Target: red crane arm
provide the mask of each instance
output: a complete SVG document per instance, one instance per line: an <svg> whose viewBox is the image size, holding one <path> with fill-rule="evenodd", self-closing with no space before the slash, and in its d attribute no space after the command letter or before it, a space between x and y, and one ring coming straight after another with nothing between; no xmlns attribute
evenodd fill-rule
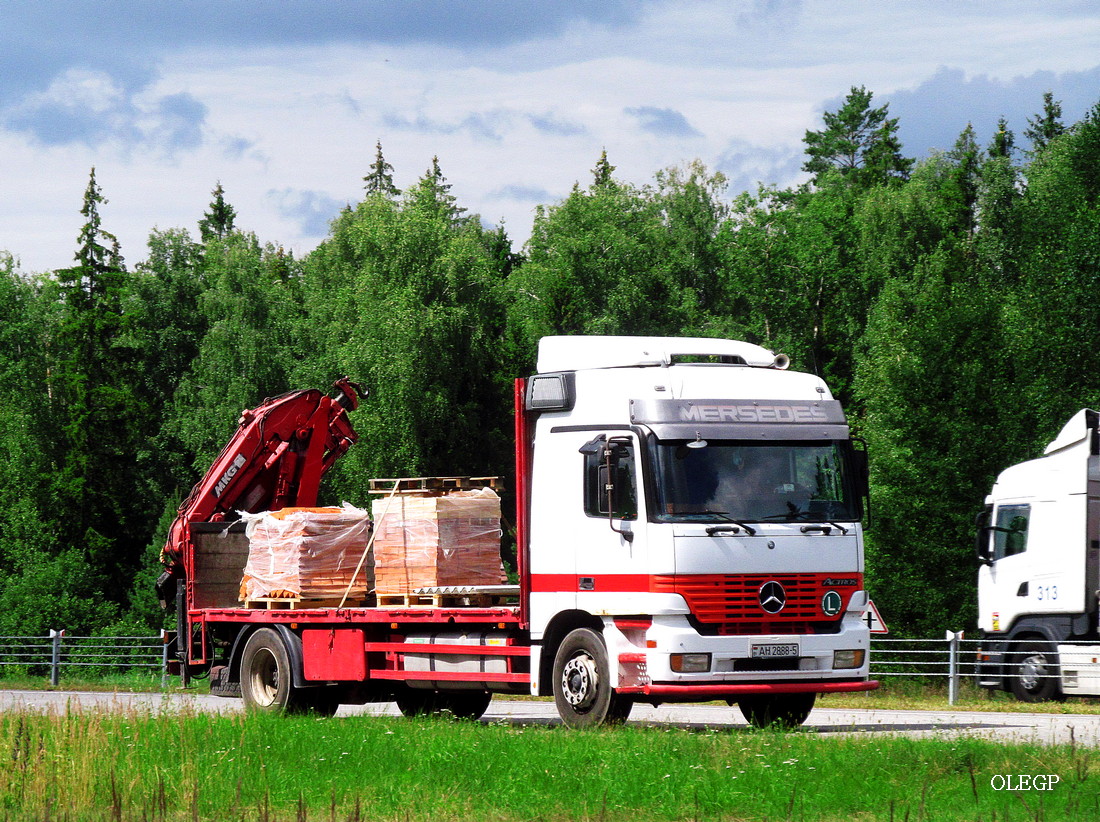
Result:
<svg viewBox="0 0 1100 822"><path fill-rule="evenodd" d="M217 521L235 518L235 511L255 512L296 506L315 507L321 477L358 438L348 417L366 391L344 377L334 384L336 396L330 397L315 389L296 391L265 400L260 406L242 413L235 433L206 474L194 487L179 509L162 553L162 560L170 571L182 572L181 563L189 547L191 523Z"/></svg>

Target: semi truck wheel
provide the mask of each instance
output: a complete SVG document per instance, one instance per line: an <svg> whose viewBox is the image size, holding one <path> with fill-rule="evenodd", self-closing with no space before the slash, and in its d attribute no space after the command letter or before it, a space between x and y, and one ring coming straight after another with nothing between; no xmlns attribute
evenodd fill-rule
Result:
<svg viewBox="0 0 1100 822"><path fill-rule="evenodd" d="M480 719L487 709L492 699L492 694L487 691L454 691L440 694L441 710L448 711L457 719L464 719L475 720Z"/></svg>
<svg viewBox="0 0 1100 822"><path fill-rule="evenodd" d="M1037 642L1022 642L1013 656L1010 684L1011 691L1018 700L1026 702L1041 702L1059 699L1062 695L1060 686L1057 654L1047 643Z"/></svg>
<svg viewBox="0 0 1100 822"><path fill-rule="evenodd" d="M745 719L755 728L769 728L790 729L802 725L808 717L815 703L816 693L806 694L780 694L750 697L740 700L738 705Z"/></svg>
<svg viewBox="0 0 1100 822"><path fill-rule="evenodd" d="M395 700L399 709L404 716L410 717L437 714L447 712L457 719L477 720L485 713L493 695L487 691L463 691L445 692L407 688L403 692L397 695Z"/></svg>
<svg viewBox="0 0 1100 822"><path fill-rule="evenodd" d="M633 700L615 692L611 683L607 652L602 636L590 629L580 628L569 633L559 647L555 656L553 671L553 689L556 707L564 723L570 727L590 727L605 724L618 724L626 721L633 705Z"/></svg>
<svg viewBox="0 0 1100 822"><path fill-rule="evenodd" d="M394 697L396 704L403 716L410 717L422 716L435 713L439 710L436 704L438 695L436 691L410 688L405 688Z"/></svg>

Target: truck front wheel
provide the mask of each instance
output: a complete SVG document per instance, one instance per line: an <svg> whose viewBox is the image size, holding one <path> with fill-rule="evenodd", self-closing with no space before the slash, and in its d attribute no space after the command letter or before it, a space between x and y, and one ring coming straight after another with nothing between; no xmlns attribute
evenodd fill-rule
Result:
<svg viewBox="0 0 1100 822"><path fill-rule="evenodd" d="M627 719L633 704L632 699L616 693L612 686L606 646L599 633L587 628L581 628L568 633L556 652L553 669L553 689L556 707L564 723L570 727L590 727L605 724L620 724Z"/></svg>
<svg viewBox="0 0 1100 822"><path fill-rule="evenodd" d="M1022 642L1013 656L1012 672L1010 687L1015 697L1024 702L1041 702L1059 699L1062 695L1059 680L1057 655L1049 645L1039 642Z"/></svg>
<svg viewBox="0 0 1100 822"><path fill-rule="evenodd" d="M802 725L808 717L815 703L816 694L812 693L802 694L780 694L750 697L740 700L738 704L745 719L755 728L769 728L790 729Z"/></svg>

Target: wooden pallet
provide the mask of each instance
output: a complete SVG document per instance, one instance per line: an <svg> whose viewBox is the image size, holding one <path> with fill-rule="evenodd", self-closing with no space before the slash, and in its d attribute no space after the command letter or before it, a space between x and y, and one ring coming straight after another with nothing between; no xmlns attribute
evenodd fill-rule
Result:
<svg viewBox="0 0 1100 822"><path fill-rule="evenodd" d="M418 494L441 495L454 491L479 489L488 487L496 491L502 490L501 477L422 477L418 478L381 478L369 480L369 493L374 494L391 494L396 483L398 494Z"/></svg>
<svg viewBox="0 0 1100 822"><path fill-rule="evenodd" d="M378 606L419 607L489 607L507 604L508 600L517 598L512 594L480 593L376 593Z"/></svg>
<svg viewBox="0 0 1100 822"><path fill-rule="evenodd" d="M304 598L259 597L261 598L245 599L242 606L247 609L268 610L289 610L319 608L334 608L340 606L340 598ZM362 606L363 598L349 598L344 606Z"/></svg>

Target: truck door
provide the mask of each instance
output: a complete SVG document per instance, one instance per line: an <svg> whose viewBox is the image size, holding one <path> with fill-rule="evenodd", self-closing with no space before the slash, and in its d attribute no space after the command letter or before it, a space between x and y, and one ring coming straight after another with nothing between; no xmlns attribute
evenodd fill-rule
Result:
<svg viewBox="0 0 1100 822"><path fill-rule="evenodd" d="M536 640L555 614L574 609L610 613L639 613L638 608L619 610L622 603L635 600L639 591L649 592L643 495L637 439L630 431L587 428L540 431L535 440L529 544L531 584L530 615L532 635Z"/></svg>
<svg viewBox="0 0 1100 822"><path fill-rule="evenodd" d="M630 604L637 594L649 592L647 536L637 438L631 433L609 432L600 435L582 447L585 525L586 540L577 553L578 607L591 612L631 613L638 607Z"/></svg>
<svg viewBox="0 0 1100 822"><path fill-rule="evenodd" d="M980 606L980 625L985 630L999 633L1008 630L1016 616L1028 609L1031 579L1034 572L1032 556L1028 552L1028 530L1031 517L1031 504L1026 502L999 502L993 509L991 525L983 529L982 540L988 540L986 549L990 564L982 568L979 578Z"/></svg>

